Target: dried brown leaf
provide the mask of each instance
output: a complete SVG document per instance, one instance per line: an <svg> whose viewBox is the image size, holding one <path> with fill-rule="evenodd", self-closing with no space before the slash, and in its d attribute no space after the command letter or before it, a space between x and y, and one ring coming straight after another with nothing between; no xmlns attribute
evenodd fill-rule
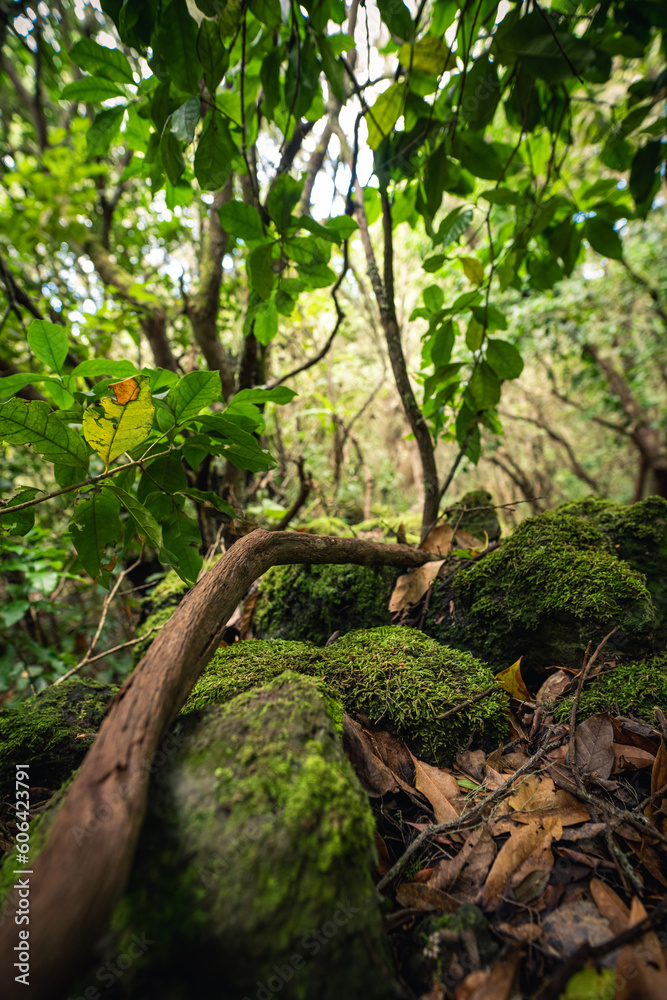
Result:
<svg viewBox="0 0 667 1000"><path fill-rule="evenodd" d="M448 555L451 550L454 532L452 526L445 524L434 527L428 534L420 546L422 550L440 555L443 559Z"/></svg>
<svg viewBox="0 0 667 1000"><path fill-rule="evenodd" d="M450 914L455 913L458 908L458 902L446 893L428 885L415 882L407 882L400 885L396 892L396 899L400 906L413 909L437 911Z"/></svg>
<svg viewBox="0 0 667 1000"><path fill-rule="evenodd" d="M418 760L411 754L416 773L415 782L415 787L425 795L433 807L436 822L445 823L457 819L460 813L453 805L451 799L455 798L462 802L457 783L451 774Z"/></svg>
<svg viewBox="0 0 667 1000"><path fill-rule="evenodd" d="M592 878L589 885L592 897L601 915L607 919L615 936L629 927L630 915L630 910L615 891L605 883L597 878Z"/></svg>
<svg viewBox="0 0 667 1000"><path fill-rule="evenodd" d="M527 858L560 837L562 829L558 816L549 813L542 821L537 817L525 826L518 827L511 832L509 840L503 845L496 858L489 873L481 895L482 903L486 909L494 909L500 901L510 878L520 867Z"/></svg>
<svg viewBox="0 0 667 1000"><path fill-rule="evenodd" d="M655 931L649 931L638 941L629 943L621 949L616 969L616 991L615 1000L663 1000L667 995L667 963ZM630 913L630 927L646 917L646 910L639 899L633 898Z"/></svg>
<svg viewBox="0 0 667 1000"><path fill-rule="evenodd" d="M602 780L609 778L614 764L614 754L612 746L613 736L613 728L608 713L603 712L590 717L577 726L575 733L575 750L576 762L582 773L595 774Z"/></svg>
<svg viewBox="0 0 667 1000"><path fill-rule="evenodd" d="M438 571L443 564L444 560L438 560L421 565L411 573L399 576L391 596L388 611L393 612L404 610L418 602L426 593L437 575Z"/></svg>

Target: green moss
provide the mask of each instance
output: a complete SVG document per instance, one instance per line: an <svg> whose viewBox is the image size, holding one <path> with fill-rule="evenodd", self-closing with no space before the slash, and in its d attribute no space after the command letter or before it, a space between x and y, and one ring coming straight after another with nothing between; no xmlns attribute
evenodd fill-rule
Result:
<svg viewBox="0 0 667 1000"><path fill-rule="evenodd" d="M402 525L406 535L406 543L411 544L419 544L421 530L422 516L420 512L408 512L398 515L391 513L379 515L363 521L354 526L357 534L364 532L376 532L381 529L384 538L395 539Z"/></svg>
<svg viewBox="0 0 667 1000"><path fill-rule="evenodd" d="M133 649L132 662L133 668L142 659L156 636L157 631L163 627L171 617L181 600L190 589L173 570L167 573L142 604L143 618L136 630L137 637L145 636L144 640L136 644Z"/></svg>
<svg viewBox="0 0 667 1000"><path fill-rule="evenodd" d="M499 539L501 534L501 527L495 510L491 509L483 510L474 509L467 513L457 509L451 511L448 518L448 522L480 539L484 538L485 531L488 536L489 541L495 541ZM488 491L482 490L468 491L453 507L460 508L473 508L494 507L493 497Z"/></svg>
<svg viewBox="0 0 667 1000"><path fill-rule="evenodd" d="M505 697L500 689L461 712L440 721L438 716L493 684L493 676L486 666L467 653L441 646L416 630L389 626L350 633L325 649L318 649L310 643L247 641L217 652L195 687L183 711L187 714L213 700L227 701L235 695L274 678L287 668L321 678L333 694L339 696L348 711L361 711L373 721L394 730L400 738L406 740L417 755L440 761L449 760L457 750L472 744L489 748L496 746L506 734Z"/></svg>
<svg viewBox="0 0 667 1000"><path fill-rule="evenodd" d="M0 797L8 794L13 785L13 774L16 764L29 764L31 786L57 789L74 768L78 767L102 721L107 705L118 689L94 680L73 677L61 683L49 686L38 694L23 701L17 707L0 712Z"/></svg>
<svg viewBox="0 0 667 1000"><path fill-rule="evenodd" d="M261 595L253 615L253 628L258 637L310 641L323 645L335 631L345 632L358 628L389 624L388 602L398 572L388 567L378 568L347 565L275 566L265 574L261 583Z"/></svg>
<svg viewBox="0 0 667 1000"><path fill-rule="evenodd" d="M605 536L611 543L617 555L645 577L645 581L657 611L658 629L656 636L660 645L667 641L667 572L667 499L657 496L652 496L631 505L625 505L594 497L565 505L559 510L590 520Z"/></svg>
<svg viewBox="0 0 667 1000"><path fill-rule="evenodd" d="M317 681L286 671L264 686L188 717L183 742L171 765L156 776L128 892L114 918L117 952L132 932L148 928L157 944L131 972L139 996L144 985L155 986L154 968L205 996L224 973L225 996L255 995L258 982L265 982L296 953L305 958L298 971L285 982L280 996L296 1000L344 995L352 987L372 997L389 996L381 935L379 909L369 873L374 859L374 825L370 808L335 733ZM325 946L317 943L316 933L330 920L333 930Z"/></svg>
<svg viewBox="0 0 667 1000"><path fill-rule="evenodd" d="M328 535L340 537L355 537L355 532L346 521L338 517L333 517L323 516L321 517L312 519L306 523L303 527L306 532L321 535Z"/></svg>
<svg viewBox="0 0 667 1000"><path fill-rule="evenodd" d="M622 663L600 674L587 684L582 693L578 708L578 719L582 720L603 711L636 717L650 724L655 724L654 705L667 711L667 652L646 661ZM569 719L572 697L560 700L555 708L555 717L559 720Z"/></svg>
<svg viewBox="0 0 667 1000"><path fill-rule="evenodd" d="M456 750L472 745L487 748L495 747L506 735L505 695L500 688L464 711L441 721L438 716L489 687L493 682L493 676L487 666L467 653L440 645L417 630L391 626L349 633L323 652L323 676L341 695L344 705L348 710L361 711L374 722L392 728L399 738L406 741L416 755L443 762L451 759Z"/></svg>
<svg viewBox="0 0 667 1000"><path fill-rule="evenodd" d="M641 576L626 563L619 560L605 536L593 524L565 512L547 512L524 521L499 548L456 577L450 591L435 590L424 630L442 641L460 645L488 658L494 665L505 666L524 654L524 665L579 664L588 640L596 641L615 626L621 626L615 641L626 648L644 649L650 646L656 616L650 596ZM455 605L453 615L449 612L452 599Z"/></svg>
<svg viewBox="0 0 667 1000"><path fill-rule="evenodd" d="M240 694L271 681L288 669L305 674L316 672L319 661L319 650L312 644L278 640L267 641L255 640L245 640L216 652L203 673L196 683L182 711L183 716L217 702L225 704Z"/></svg>

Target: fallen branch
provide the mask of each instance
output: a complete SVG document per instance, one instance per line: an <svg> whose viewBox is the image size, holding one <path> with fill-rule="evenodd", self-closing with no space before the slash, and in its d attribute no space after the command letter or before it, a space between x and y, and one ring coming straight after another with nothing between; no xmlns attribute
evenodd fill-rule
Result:
<svg viewBox="0 0 667 1000"><path fill-rule="evenodd" d="M230 616L252 583L273 565L343 563L416 567L434 558L431 554L410 547L350 539L257 529L237 542L182 600L175 612L111 704L105 720L54 821L48 841L37 859L30 858L30 949L35 958L30 973L30 1000L49 1000L67 986L103 932L126 885L146 808L151 761L165 734L218 645ZM24 985L15 981L14 963L18 929L11 916L0 930L0 972L5 1000L25 997ZM18 906L18 895L10 895L6 903L11 915Z"/></svg>

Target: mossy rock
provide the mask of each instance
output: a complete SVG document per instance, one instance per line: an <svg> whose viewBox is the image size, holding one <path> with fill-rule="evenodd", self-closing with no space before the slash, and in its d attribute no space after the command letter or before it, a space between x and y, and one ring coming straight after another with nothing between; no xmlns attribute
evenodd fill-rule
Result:
<svg viewBox="0 0 667 1000"><path fill-rule="evenodd" d="M661 645L667 644L667 526L667 498L652 496L631 505L625 505L594 497L566 504L560 510L589 520L600 530L611 543L617 555L634 569L643 575L657 612L656 641Z"/></svg>
<svg viewBox="0 0 667 1000"><path fill-rule="evenodd" d="M263 576L261 583L261 595L254 610L252 624L254 633L261 638L311 641L323 645L335 631L346 632L360 628L389 624L388 603L399 571L388 567L368 567L352 565L299 565L274 567Z"/></svg>
<svg viewBox="0 0 667 1000"><path fill-rule="evenodd" d="M440 641L465 648L487 659L494 667L506 667L522 655L524 668L554 665L579 666L588 641L595 644L616 625L620 628L611 645L636 655L651 647L656 617L650 594L641 575L627 563L619 560L609 540L591 522L564 512L546 512L523 522L511 537L469 569L458 573L450 587L435 585L423 631Z"/></svg>
<svg viewBox="0 0 667 1000"><path fill-rule="evenodd" d="M119 688L90 679L73 677L58 684L49 686L38 694L23 701L15 708L7 709L0 713L0 797L8 794L14 783L15 764L30 764L30 781L32 786L56 789L82 761L101 723L108 704Z"/></svg>
<svg viewBox="0 0 667 1000"><path fill-rule="evenodd" d="M667 712L667 652L645 661L620 663L613 668L606 670L585 684L578 706L578 720L582 720L603 711L639 719L655 726L654 705ZM559 721L569 719L572 702L572 696L558 700L554 714Z"/></svg>
<svg viewBox="0 0 667 1000"><path fill-rule="evenodd" d="M467 510L451 510L447 521L451 524L483 541L485 532L490 542L499 540L501 533L501 528L495 509L481 510L473 509L468 512L467 508L489 508L494 506L493 496L487 491L483 490L468 491L454 506L458 508L463 508Z"/></svg>
<svg viewBox="0 0 667 1000"><path fill-rule="evenodd" d="M506 737L506 697L500 689L461 712L441 721L438 716L493 685L493 676L487 666L465 652L441 646L417 630L393 626L351 632L324 650L309 643L249 640L218 651L197 683L183 711L190 712L214 699L225 702L236 694L273 679L287 668L324 679L332 695L340 696L347 711L362 712L375 722L393 730L399 738L406 741L417 756L442 763L449 762L457 751L472 745L491 750Z"/></svg>
<svg viewBox="0 0 667 1000"><path fill-rule="evenodd" d="M133 934L145 932L154 943L125 975L125 996L144 1000L185 1000L195 996L227 1000L256 996L262 985L267 996L279 990L285 1000L399 997L384 941L378 900L370 875L375 860L374 823L368 802L346 758L318 681L287 670L262 687L190 715L182 722L181 744L167 768L159 770L152 783L148 810L127 892L114 915L112 940L107 939L95 959L96 966L126 950Z"/></svg>

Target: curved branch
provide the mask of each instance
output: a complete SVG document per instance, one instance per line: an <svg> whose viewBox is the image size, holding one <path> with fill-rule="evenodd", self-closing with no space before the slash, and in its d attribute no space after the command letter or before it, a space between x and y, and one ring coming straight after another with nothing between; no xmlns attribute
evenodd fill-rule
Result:
<svg viewBox="0 0 667 1000"><path fill-rule="evenodd" d="M31 970L30 1000L49 1000L60 993L84 961L107 924L127 882L146 807L151 761L165 734L221 640L228 619L251 584L271 566L297 563L419 566L433 558L430 554L407 546L258 529L238 541L181 601L176 611L111 704L105 720L54 821L48 841L31 868L30 946L37 958ZM26 995L22 984L16 982L13 967L17 939L15 922L8 919L0 931L0 964L5 1000L18 1000ZM18 905L18 896L7 901L10 910Z"/></svg>

